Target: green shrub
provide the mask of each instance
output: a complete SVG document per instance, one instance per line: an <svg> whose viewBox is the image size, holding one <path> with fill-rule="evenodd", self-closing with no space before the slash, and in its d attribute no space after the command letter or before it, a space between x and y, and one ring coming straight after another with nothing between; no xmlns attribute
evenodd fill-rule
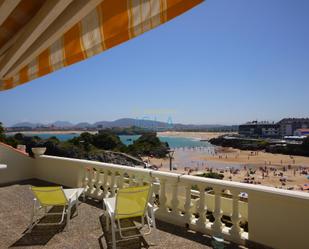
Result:
<svg viewBox="0 0 309 249"><path fill-rule="evenodd" d="M209 172L205 173L195 175L198 176L208 178L218 179L222 180L224 177L224 175L216 172Z"/></svg>

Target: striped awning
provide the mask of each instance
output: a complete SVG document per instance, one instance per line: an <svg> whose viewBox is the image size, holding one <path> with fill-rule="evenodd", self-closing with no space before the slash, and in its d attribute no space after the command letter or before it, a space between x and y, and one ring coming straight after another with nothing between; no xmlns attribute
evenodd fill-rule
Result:
<svg viewBox="0 0 309 249"><path fill-rule="evenodd" d="M0 90L10 89L57 70L88 58L122 43L164 23L192 8L204 0L44 0L0 0Z"/></svg>

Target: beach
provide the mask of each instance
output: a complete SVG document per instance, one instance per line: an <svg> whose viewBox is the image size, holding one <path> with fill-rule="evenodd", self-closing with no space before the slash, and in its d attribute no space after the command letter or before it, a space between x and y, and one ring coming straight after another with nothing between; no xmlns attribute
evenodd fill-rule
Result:
<svg viewBox="0 0 309 249"><path fill-rule="evenodd" d="M157 132L157 135L160 136L179 137L183 137L195 139L202 140L207 140L218 137L225 134L230 134L230 135L235 134L237 133L231 132L186 132L170 131L167 131L163 132Z"/></svg>
<svg viewBox="0 0 309 249"><path fill-rule="evenodd" d="M309 157L297 156L293 156L278 154L267 153L262 151L246 151L230 148L225 148L217 146L211 146L209 147L183 148L178 148L174 150L172 164L173 172L177 173L194 175L209 172L215 172L224 175L224 180L243 182L252 184L256 184L300 191L304 188L304 184L309 184L307 177L309 173ZM224 133L212 133L174 132L162 132L160 135L185 137L197 139L207 139L221 135ZM169 159L145 158L151 164L158 166L160 171L170 171Z"/></svg>

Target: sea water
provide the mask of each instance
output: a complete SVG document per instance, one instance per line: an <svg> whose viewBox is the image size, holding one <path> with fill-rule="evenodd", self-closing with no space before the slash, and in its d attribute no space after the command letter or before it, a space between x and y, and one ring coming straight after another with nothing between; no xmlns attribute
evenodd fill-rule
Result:
<svg viewBox="0 0 309 249"><path fill-rule="evenodd" d="M209 142L205 141L201 141L198 139L183 137L162 136L158 136L159 138L162 142L166 142L168 143L170 148L183 148L188 147L186 148L201 147L207 147L212 145ZM139 135L120 135L119 137L124 144L129 145L131 144L141 136Z"/></svg>
<svg viewBox="0 0 309 249"><path fill-rule="evenodd" d="M209 161L193 159L191 157L193 151L195 155L212 154L214 151L215 146L206 141L200 141L199 139L184 137L163 136L159 136L159 139L163 142L167 142L172 150L175 150L175 157L173 163L174 166L181 167L188 166L194 168L199 168L210 167L215 168L226 169L227 167L240 168L241 164L237 164L230 165L230 163ZM46 139L52 137L56 137L61 141L66 141L80 135L80 133L58 134L60 133L28 133L24 136L37 136L43 139ZM139 135L120 135L119 137L122 142L126 145L130 145L141 136ZM9 136L12 134L6 134Z"/></svg>
<svg viewBox="0 0 309 249"><path fill-rule="evenodd" d="M159 136L159 138L162 142L166 142L170 145L168 146L173 149L178 148L186 148L203 147L207 147L212 146L211 144L206 141L201 141L198 139L182 137L163 136ZM47 139L53 136L57 138L61 141L66 141L71 139L80 135L79 133L60 134L58 133L28 133L24 135L27 136L37 136L43 139ZM119 137L122 142L126 145L130 145L131 144L141 136L139 135L120 135Z"/></svg>

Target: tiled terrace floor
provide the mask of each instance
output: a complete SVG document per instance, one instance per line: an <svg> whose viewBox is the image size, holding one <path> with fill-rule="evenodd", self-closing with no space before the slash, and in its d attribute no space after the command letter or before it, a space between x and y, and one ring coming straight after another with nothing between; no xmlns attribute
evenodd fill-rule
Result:
<svg viewBox="0 0 309 249"><path fill-rule="evenodd" d="M35 185L45 185L46 183L35 180L21 183L0 187L0 248L58 248L75 249L79 248L83 249L92 248L111 248L105 239L110 240L110 235L106 232L104 218L102 215L101 205L89 199L84 203L82 202L79 207L79 214L74 213L70 225L69 231L63 231L63 226L46 226L35 227L31 233L24 233L29 223L33 197L29 188L30 184ZM163 222L157 221L159 240L155 246L151 245L154 240L150 235L140 240L134 240L119 244L117 242L117 248L124 248L129 249L134 248L149 248L158 249L173 248L182 249L233 248L241 248L236 245L224 244L216 245L212 239L204 235L200 234Z"/></svg>

